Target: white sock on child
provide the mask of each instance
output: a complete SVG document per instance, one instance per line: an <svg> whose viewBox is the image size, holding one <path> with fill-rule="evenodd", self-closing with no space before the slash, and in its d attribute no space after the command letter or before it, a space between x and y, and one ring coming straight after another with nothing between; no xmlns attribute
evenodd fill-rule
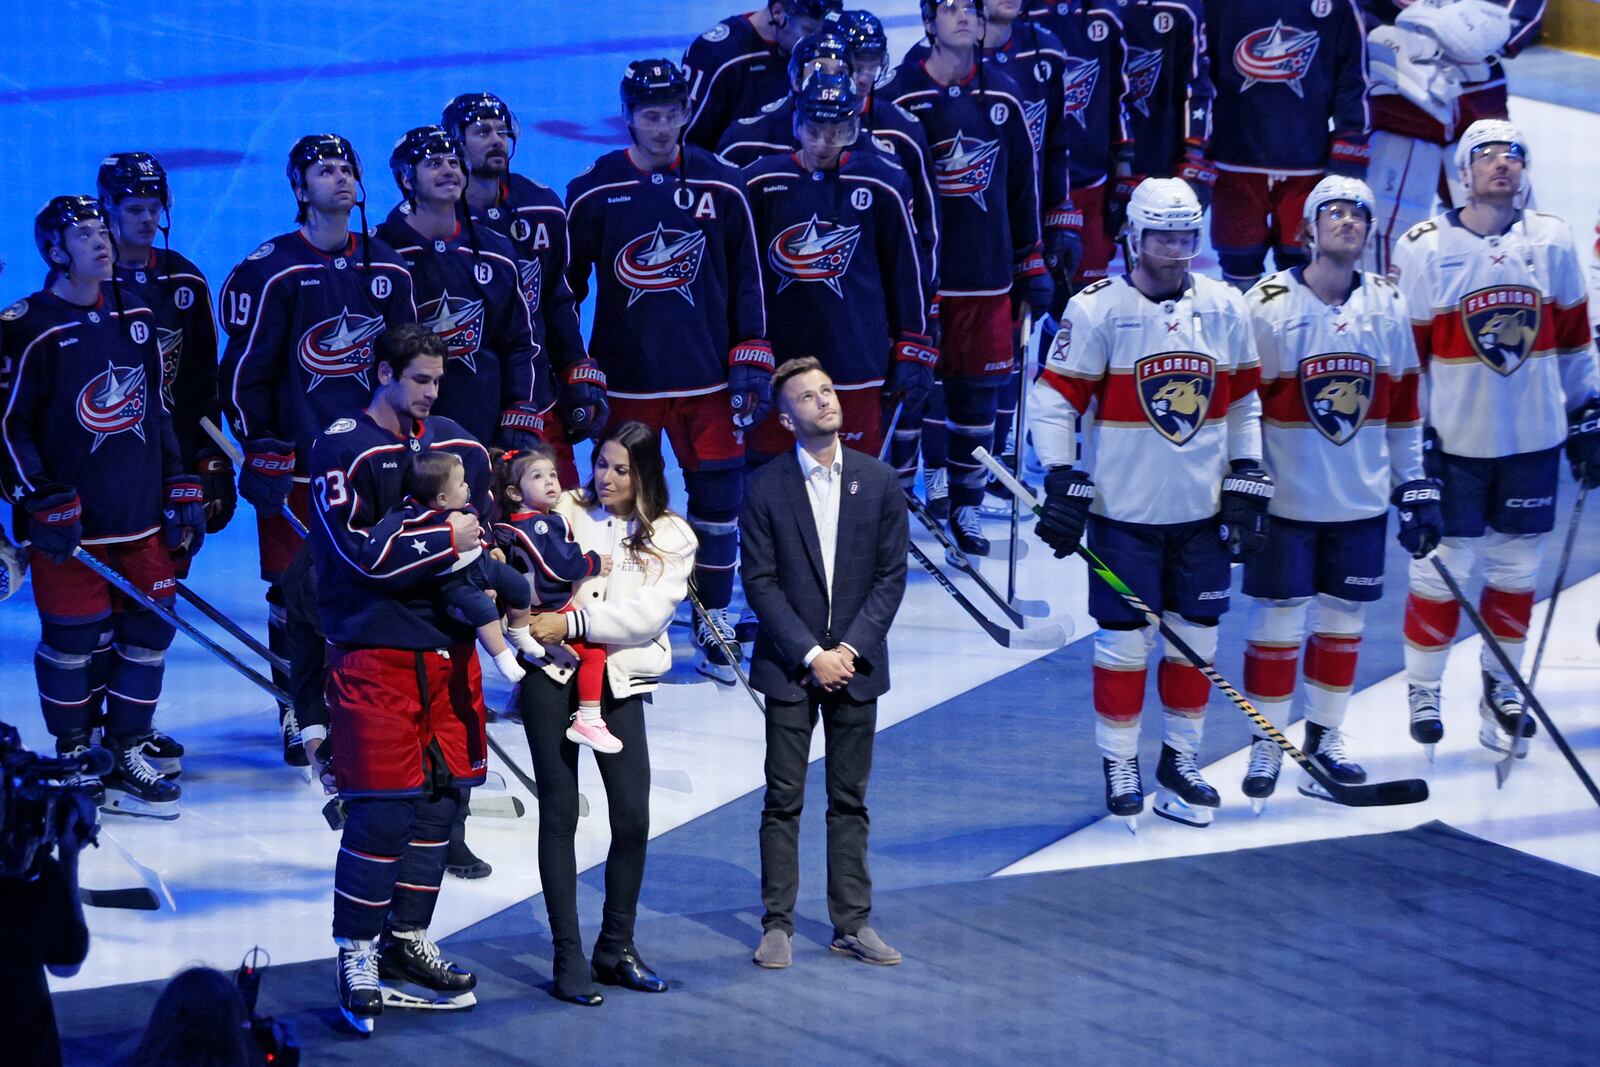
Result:
<svg viewBox="0 0 1600 1067"><path fill-rule="evenodd" d="M526 672L517 662L515 649L507 648L493 656L494 661L501 674L508 680L514 683L519 682L525 677Z"/></svg>
<svg viewBox="0 0 1600 1067"><path fill-rule="evenodd" d="M603 721L601 707L597 704L580 704L578 711L579 718L585 725L592 726L598 725Z"/></svg>
<svg viewBox="0 0 1600 1067"><path fill-rule="evenodd" d="M526 626L518 627L509 625L506 632L509 643L530 658L543 658L546 654L544 647L531 637L530 628Z"/></svg>

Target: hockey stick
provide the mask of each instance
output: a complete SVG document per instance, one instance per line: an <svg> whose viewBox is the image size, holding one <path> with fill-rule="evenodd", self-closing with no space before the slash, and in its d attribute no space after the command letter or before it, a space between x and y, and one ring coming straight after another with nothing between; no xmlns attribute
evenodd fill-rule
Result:
<svg viewBox="0 0 1600 1067"><path fill-rule="evenodd" d="M687 598L691 603L694 611L702 623L713 636L732 667L739 681L760 712L765 716L765 706L751 684L741 665L742 653L728 642L721 634L711 619L707 610L692 587L687 588Z"/></svg>
<svg viewBox="0 0 1600 1067"><path fill-rule="evenodd" d="M270 681L246 665L172 610L165 608L134 585L118 571L98 559L79 546L74 550L73 557L102 577L129 598L157 615L170 625L181 631L247 679L281 703L292 706L290 698Z"/></svg>
<svg viewBox="0 0 1600 1067"><path fill-rule="evenodd" d="M1054 650L1063 646L1071 635L1064 625L1055 622L1033 629L1007 628L995 623L974 606L933 561L913 542L908 542L909 553L983 630L996 643L1005 648Z"/></svg>
<svg viewBox="0 0 1600 1067"><path fill-rule="evenodd" d="M1034 361L1033 316L1031 307L1025 307L1020 325L1021 354L1022 364L1018 372L1018 392L1017 403L1013 413L1014 475L1018 482L1022 482L1026 437L1026 400L1031 382L1030 374ZM1008 611L1015 610L1017 587L1017 567L1019 559L1021 512L1021 501L1013 495L1010 512L1009 549L1007 565L1007 587L1006 606Z"/></svg>
<svg viewBox="0 0 1600 1067"><path fill-rule="evenodd" d="M274 669L286 675L290 673L289 663L277 655L219 609L209 603L190 587L179 581L176 585L178 595L254 652L261 656Z"/></svg>
<svg viewBox="0 0 1600 1067"><path fill-rule="evenodd" d="M176 911L176 902L170 890L160 875L155 871L139 862L123 844L102 825L97 833L99 837L109 842L134 872L146 883L147 891L153 896L165 901L171 910Z"/></svg>
<svg viewBox="0 0 1600 1067"><path fill-rule="evenodd" d="M1178 651L1255 724L1260 733L1275 743L1339 803L1356 807L1398 805L1422 802L1428 798L1428 784L1420 778L1351 786L1335 781L1293 744L1252 705L1250 701L1200 656L1155 612L1147 605L1102 561L1084 545L1080 544L1076 552L1128 605L1145 618L1147 624L1157 628L1170 647ZM979 449L974 455L1033 512L1042 517L1042 506L988 451Z"/></svg>
<svg viewBox="0 0 1600 1067"><path fill-rule="evenodd" d="M1530 709L1543 725L1596 804L1600 806L1600 791L1572 750L1562 734L1549 718L1540 702L1485 623L1477 610L1468 600L1456 579L1435 553L1428 558L1492 653L1494 657L1523 696L1525 702L1524 711L1517 721L1517 733L1521 731L1524 716ZM1497 763L1497 781L1503 782Z"/></svg>
<svg viewBox="0 0 1600 1067"><path fill-rule="evenodd" d="M485 735L490 747L507 766L512 773L536 800L539 795L539 788L536 781L522 769L501 744L495 740L486 727ZM579 817L588 817L590 813L590 806L586 795L580 791L578 795Z"/></svg>
<svg viewBox="0 0 1600 1067"><path fill-rule="evenodd" d="M203 416L199 421L202 428L223 451L235 467L242 470L244 465L244 455L237 445L225 437L220 429L209 418ZM308 538L308 530L286 500L281 506L282 516L302 539Z"/></svg>
<svg viewBox="0 0 1600 1067"><path fill-rule="evenodd" d="M911 493L906 493L908 510L932 535L945 550L946 561L971 579L1006 615L1016 627L1023 627L1026 616L1045 617L1049 612L1049 605L1044 601L1026 600L1013 601L1002 594L983 578L977 566L931 516L927 514L925 504Z"/></svg>
<svg viewBox="0 0 1600 1067"><path fill-rule="evenodd" d="M79 899L85 906L109 909L132 910L159 910L160 902L153 891L144 886L118 889L98 890L79 886Z"/></svg>

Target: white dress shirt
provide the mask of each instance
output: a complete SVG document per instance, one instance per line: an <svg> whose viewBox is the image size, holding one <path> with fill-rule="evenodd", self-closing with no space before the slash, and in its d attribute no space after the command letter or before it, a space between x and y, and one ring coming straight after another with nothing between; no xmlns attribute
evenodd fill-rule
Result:
<svg viewBox="0 0 1600 1067"><path fill-rule="evenodd" d="M810 506L816 526L823 564L826 590L830 603L830 622L833 579L837 544L843 459L843 447L835 440L833 459L829 465L820 464L802 445L797 444L796 453L806 486ZM823 649L819 644L808 651L803 661L807 668Z"/></svg>

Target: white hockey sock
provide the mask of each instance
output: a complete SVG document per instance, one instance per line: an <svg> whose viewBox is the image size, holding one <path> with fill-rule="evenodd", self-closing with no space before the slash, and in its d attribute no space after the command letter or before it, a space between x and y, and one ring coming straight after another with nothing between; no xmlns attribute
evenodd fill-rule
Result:
<svg viewBox="0 0 1600 1067"><path fill-rule="evenodd" d="M1449 651L1449 646L1436 649L1421 649L1407 642L1404 653L1407 680L1409 684L1435 689L1440 687Z"/></svg>
<svg viewBox="0 0 1600 1067"><path fill-rule="evenodd" d="M1163 709L1163 742L1180 753L1197 754L1203 736L1204 720L1203 714L1197 716L1177 713L1169 709Z"/></svg>
<svg viewBox="0 0 1600 1067"><path fill-rule="evenodd" d="M1095 730L1097 746L1104 758L1116 760L1137 757L1140 732L1140 720L1136 718L1126 721L1116 722L1097 716Z"/></svg>

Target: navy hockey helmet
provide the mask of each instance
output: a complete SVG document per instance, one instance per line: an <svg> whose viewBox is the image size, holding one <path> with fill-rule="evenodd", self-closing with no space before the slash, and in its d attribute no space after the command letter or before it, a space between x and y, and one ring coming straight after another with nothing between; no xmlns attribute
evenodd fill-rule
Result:
<svg viewBox="0 0 1600 1067"><path fill-rule="evenodd" d="M824 123L850 122L858 119L859 100L853 80L847 73L829 73L818 71L795 96L795 120L797 128L803 122Z"/></svg>
<svg viewBox="0 0 1600 1067"><path fill-rule="evenodd" d="M415 199L416 168L429 156L453 156L464 165L464 157L459 142L441 126L430 125L411 129L395 143L389 158L389 167L402 197L409 202Z"/></svg>
<svg viewBox="0 0 1600 1067"><path fill-rule="evenodd" d="M357 183L362 182L362 170L359 158L350 142L342 136L327 133L302 136L291 148L286 168L286 174L293 189L298 192L303 185L306 170L319 161L326 159L344 159L350 163Z"/></svg>
<svg viewBox="0 0 1600 1067"><path fill-rule="evenodd" d="M824 20L824 30L844 35L847 45L848 53L853 63L863 58L872 59L884 59L888 54L888 45L886 33L880 20L868 10L846 10L829 14Z"/></svg>
<svg viewBox="0 0 1600 1067"><path fill-rule="evenodd" d="M49 255L50 247L61 244L65 235L73 226L96 219L106 222L106 215L100 203L96 198L84 195L64 195L54 197L39 211L34 222L34 232L36 247L47 265L53 270L59 270L61 265L54 262Z"/></svg>
<svg viewBox="0 0 1600 1067"><path fill-rule="evenodd" d="M637 108L678 103L688 106L688 82L682 70L669 59L647 59L630 62L619 85L623 114L626 119Z"/></svg>
<svg viewBox="0 0 1600 1067"><path fill-rule="evenodd" d="M924 22L932 22L935 18L938 8L945 6L955 6L959 4L971 3L980 19L986 19L986 11L985 0L920 0L921 16Z"/></svg>
<svg viewBox="0 0 1600 1067"><path fill-rule="evenodd" d="M96 182L98 195L102 203L111 208L127 198L153 198L159 200L164 210L171 210L171 194L166 172L158 160L151 154L144 152L125 152L108 155L98 167Z"/></svg>
<svg viewBox="0 0 1600 1067"><path fill-rule="evenodd" d="M801 38L790 52L788 63L788 75L791 88L800 88L807 80L807 69L812 63L833 61L837 63L847 74L850 69L848 44L844 35L836 30L826 29L820 32Z"/></svg>
<svg viewBox="0 0 1600 1067"><path fill-rule="evenodd" d="M843 10L843 0L782 0L783 9L786 15L817 20L822 20L831 12L839 12Z"/></svg>
<svg viewBox="0 0 1600 1067"><path fill-rule="evenodd" d="M451 137L459 141L464 139L466 129L475 122L486 119L498 119L505 124L507 135L513 143L513 152L516 141L520 138L520 126L513 112L505 102L495 94L487 92L476 92L458 95L448 102L443 111L440 124Z"/></svg>

